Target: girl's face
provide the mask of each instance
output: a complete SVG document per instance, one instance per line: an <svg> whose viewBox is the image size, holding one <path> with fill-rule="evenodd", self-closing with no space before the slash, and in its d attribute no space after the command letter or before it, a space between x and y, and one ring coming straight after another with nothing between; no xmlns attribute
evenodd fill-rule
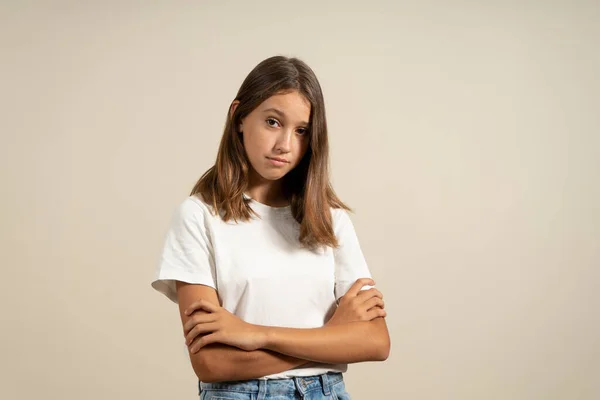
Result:
<svg viewBox="0 0 600 400"><path fill-rule="evenodd" d="M238 129L243 133L243 141L245 150L253 170L252 175L257 174L264 179L271 181L279 180L299 164L308 149L309 141L308 123L310 115L310 103L300 94L296 90L285 94L273 95L262 103L243 119ZM235 101L232 106L234 110L239 102Z"/></svg>

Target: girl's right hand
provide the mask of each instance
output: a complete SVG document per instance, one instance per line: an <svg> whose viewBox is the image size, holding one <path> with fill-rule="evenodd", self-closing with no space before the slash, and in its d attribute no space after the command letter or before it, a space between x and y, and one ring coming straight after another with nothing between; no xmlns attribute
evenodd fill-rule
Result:
<svg viewBox="0 0 600 400"><path fill-rule="evenodd" d="M366 278L362 278L357 280L344 296L340 299L339 304L333 316L327 321L325 325L334 325L359 321L369 321L379 317L385 317L386 313L384 309L384 305L383 296L381 292L374 288L362 291L361 288L367 285L372 286L376 284L372 279Z"/></svg>

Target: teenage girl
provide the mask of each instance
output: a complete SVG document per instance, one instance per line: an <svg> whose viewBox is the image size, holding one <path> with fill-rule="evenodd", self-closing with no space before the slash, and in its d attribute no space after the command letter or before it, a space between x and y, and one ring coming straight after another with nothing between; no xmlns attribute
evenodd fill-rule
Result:
<svg viewBox="0 0 600 400"><path fill-rule="evenodd" d="M275 56L260 62L245 79L230 107L215 164L197 182L190 195L175 210L152 287L179 305L185 341L192 366L199 380L200 400L218 399L223 400L348 399L342 374L350 363L387 360L390 348L382 294L375 288L346 206L335 194L329 180L328 138L324 102L320 85L313 71L300 59Z"/></svg>

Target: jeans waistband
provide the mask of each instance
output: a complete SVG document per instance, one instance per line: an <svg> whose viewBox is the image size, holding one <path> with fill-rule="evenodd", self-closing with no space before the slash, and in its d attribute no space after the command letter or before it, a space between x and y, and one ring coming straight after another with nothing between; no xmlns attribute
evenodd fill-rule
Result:
<svg viewBox="0 0 600 400"><path fill-rule="evenodd" d="M307 376L278 379L255 379L239 381L232 381L216 382L210 383L199 381L199 391L201 392L206 390L255 394L272 395L281 395L292 394L297 391L303 395L316 390L320 390L326 396L330 394L332 386L343 380L343 375L339 372L330 372L320 375Z"/></svg>

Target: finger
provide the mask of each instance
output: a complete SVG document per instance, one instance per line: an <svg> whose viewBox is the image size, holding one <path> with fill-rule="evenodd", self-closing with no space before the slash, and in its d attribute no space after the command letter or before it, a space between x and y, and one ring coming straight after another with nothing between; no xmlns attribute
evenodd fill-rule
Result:
<svg viewBox="0 0 600 400"><path fill-rule="evenodd" d="M218 342L216 333L212 333L214 334L207 335L200 338L190 347L190 353L194 353L198 352L201 348L209 344L213 343Z"/></svg>
<svg viewBox="0 0 600 400"><path fill-rule="evenodd" d="M184 325L183 327L184 329L184 335L186 335L194 326L198 324L207 323L215 321L215 314L211 313L206 313L208 314L198 314L192 315Z"/></svg>
<svg viewBox="0 0 600 400"><path fill-rule="evenodd" d="M204 310L208 312L215 312L218 308L219 307L210 302L206 300L202 299L199 300L194 302L185 310L185 315L189 315L196 311L200 310Z"/></svg>
<svg viewBox="0 0 600 400"><path fill-rule="evenodd" d="M186 336L186 346L192 343L196 337L209 333L213 332L218 329L218 325L215 323L208 323L204 324L199 324L193 327L190 331Z"/></svg>
<svg viewBox="0 0 600 400"><path fill-rule="evenodd" d="M378 317L383 317L384 319L387 315L387 312L381 308L376 306L370 310L366 313L368 320L370 321Z"/></svg>
<svg viewBox="0 0 600 400"><path fill-rule="evenodd" d="M198 311L202 310L208 312L215 312L218 308L218 306L216 306L212 303L206 300L202 299L201 299L192 303L185 311L185 315L190 315L195 312Z"/></svg>
<svg viewBox="0 0 600 400"><path fill-rule="evenodd" d="M368 285L372 286L375 285L375 281L369 278L360 278L352 285L346 294L350 296L351 297L355 297L359 292L363 286Z"/></svg>
<svg viewBox="0 0 600 400"><path fill-rule="evenodd" d="M375 288L371 288L371 289L361 291L361 292L357 294L357 297L359 297L364 301L372 297L377 297L383 299L383 295L379 290Z"/></svg>
<svg viewBox="0 0 600 400"><path fill-rule="evenodd" d="M372 308L377 306L383 309L384 307L384 301L381 299L377 297L372 297L363 303L363 309L366 311L371 309Z"/></svg>

